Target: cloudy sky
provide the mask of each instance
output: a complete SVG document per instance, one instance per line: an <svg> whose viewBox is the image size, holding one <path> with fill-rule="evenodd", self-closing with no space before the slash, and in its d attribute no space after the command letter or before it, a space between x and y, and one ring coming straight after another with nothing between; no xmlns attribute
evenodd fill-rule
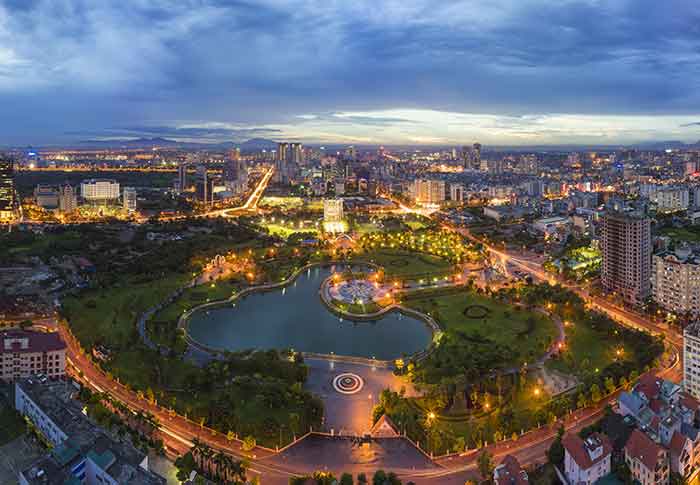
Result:
<svg viewBox="0 0 700 485"><path fill-rule="evenodd" d="M163 136L187 140L238 141L253 137L300 140L307 143L460 144L478 140L485 144L618 144L657 140L700 141L700 0L687 0L91 0L0 0L0 145L58 143L110 137Z"/></svg>

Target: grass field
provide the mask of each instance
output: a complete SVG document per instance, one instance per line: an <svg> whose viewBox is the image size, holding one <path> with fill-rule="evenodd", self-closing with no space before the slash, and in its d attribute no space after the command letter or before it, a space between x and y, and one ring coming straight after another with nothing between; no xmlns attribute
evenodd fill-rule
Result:
<svg viewBox="0 0 700 485"><path fill-rule="evenodd" d="M383 267L387 276L401 276L430 273L441 274L450 273L452 266L448 261L441 258L423 253L419 253L394 249L380 249L374 251L362 253L358 256L362 259L370 261Z"/></svg>
<svg viewBox="0 0 700 485"><path fill-rule="evenodd" d="M265 223L267 224L262 225L267 228L271 235L279 236L285 238L293 234L298 233L311 233L318 234L318 229L315 227L308 227L296 228L288 226L278 225L280 224Z"/></svg>
<svg viewBox="0 0 700 485"><path fill-rule="evenodd" d="M89 348L97 344L105 343L124 350L137 339L136 318L149 308L164 300L174 291L188 280L184 275L166 275L165 277L144 283L132 283L125 281L122 285L88 292L79 298L71 297L63 300L63 308L71 324L72 330L85 346Z"/></svg>
<svg viewBox="0 0 700 485"><path fill-rule="evenodd" d="M566 327L567 343L567 350L561 358L548 361L546 366L568 374L579 375L596 372L596 369L601 370L610 364L617 358L633 359L632 351L624 347L623 338L615 339L610 337L606 334L598 332L584 324L571 324ZM615 351L625 348L624 353L618 356Z"/></svg>
<svg viewBox="0 0 700 485"><path fill-rule="evenodd" d="M510 346L516 350L512 360L515 364L536 359L542 354L539 350L543 342L556 338L557 330L553 322L541 314L523 310L519 310L514 307L481 295L465 290L464 292L430 298L404 301L405 306L436 316L446 332L459 332L470 335L475 334L494 342ZM469 305L480 305L489 311L484 318L469 318L462 313Z"/></svg>

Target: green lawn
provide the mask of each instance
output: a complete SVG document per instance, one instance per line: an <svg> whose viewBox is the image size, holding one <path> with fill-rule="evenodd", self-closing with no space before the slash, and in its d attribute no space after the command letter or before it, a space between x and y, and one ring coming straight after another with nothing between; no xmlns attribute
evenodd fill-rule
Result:
<svg viewBox="0 0 700 485"><path fill-rule="evenodd" d="M586 324L580 323L574 323L566 327L567 343L567 350L560 359L550 360L547 364L550 368L569 374L580 375L594 373L602 370L618 358L615 352L619 349L625 348L624 354L618 356L627 360L633 359L632 350L624 346L623 338L613 338L604 333L596 331Z"/></svg>
<svg viewBox="0 0 700 485"><path fill-rule="evenodd" d="M110 348L125 349L138 340L136 320L139 315L154 305L162 301L175 290L187 281L188 275L172 274L146 283L131 283L125 280L122 284L106 289L91 290L78 297L71 297L63 300L63 308L74 333L81 341L85 347L90 348L99 343L107 344Z"/></svg>
<svg viewBox="0 0 700 485"><path fill-rule="evenodd" d="M512 356L512 363L520 363L537 359L543 353L542 348L544 343L549 342L556 337L557 331L553 322L539 313L523 310L466 290L460 293L415 300L405 299L404 304L409 307L436 316L446 332L459 333L467 336L476 335L483 339L512 347L515 352ZM484 318L469 318L463 313L469 305L481 305L489 311Z"/></svg>
<svg viewBox="0 0 700 485"><path fill-rule="evenodd" d="M426 254L396 249L380 249L372 251L358 254L360 259L367 260L384 267L386 275L389 277L395 276L399 277L409 275L424 274L428 273L443 274L451 272L452 265L447 260L434 256Z"/></svg>
<svg viewBox="0 0 700 485"><path fill-rule="evenodd" d="M315 226L298 228L298 227L285 226L271 223L267 223L262 226L266 227L271 235L279 236L285 238L286 238L293 234L298 233L311 233L318 234L318 230Z"/></svg>

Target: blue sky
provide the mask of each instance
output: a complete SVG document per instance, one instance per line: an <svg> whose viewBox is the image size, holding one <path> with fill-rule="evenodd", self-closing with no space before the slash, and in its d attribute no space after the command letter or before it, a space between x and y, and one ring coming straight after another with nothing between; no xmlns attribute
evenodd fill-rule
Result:
<svg viewBox="0 0 700 485"><path fill-rule="evenodd" d="M211 141L238 141L253 137L300 140L309 143L460 144L478 140L486 144L612 144L671 139L700 141L700 3L696 0L460 0L288 0L230 1L150 0L0 0L0 143L16 145L66 142L107 137L162 136Z"/></svg>

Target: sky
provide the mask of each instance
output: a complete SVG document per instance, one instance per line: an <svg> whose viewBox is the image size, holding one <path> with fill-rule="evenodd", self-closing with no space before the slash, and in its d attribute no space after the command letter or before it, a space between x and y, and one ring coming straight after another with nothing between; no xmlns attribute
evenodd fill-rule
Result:
<svg viewBox="0 0 700 485"><path fill-rule="evenodd" d="M700 141L700 1L690 0L95 0L0 0L0 144L13 146L69 143L84 140L162 136L187 141L241 141L255 137L311 143L460 145L478 141L485 145L630 144L659 140Z"/></svg>

